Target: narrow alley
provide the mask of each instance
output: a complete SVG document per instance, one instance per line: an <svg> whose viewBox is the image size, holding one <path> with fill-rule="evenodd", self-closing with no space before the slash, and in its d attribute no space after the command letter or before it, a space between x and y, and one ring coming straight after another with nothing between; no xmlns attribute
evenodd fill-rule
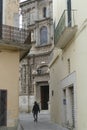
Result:
<svg viewBox="0 0 87 130"><path fill-rule="evenodd" d="M59 126L60 125L55 124L50 121L50 116L48 111L41 111L38 118L38 122L36 122L38 123L34 122L32 113L28 114L24 113L20 114L19 119L19 125L20 123L19 128L18 130L68 130L64 128L64 129Z"/></svg>

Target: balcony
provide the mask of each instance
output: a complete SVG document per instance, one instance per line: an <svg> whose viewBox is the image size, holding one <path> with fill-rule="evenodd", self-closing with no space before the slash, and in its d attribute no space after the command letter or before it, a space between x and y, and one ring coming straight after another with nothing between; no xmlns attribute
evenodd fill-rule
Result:
<svg viewBox="0 0 87 130"><path fill-rule="evenodd" d="M59 48L63 49L72 39L75 35L77 30L77 26L75 22L76 10L73 10L69 12L66 10L65 9L56 27L54 31L54 40L55 46L57 46Z"/></svg>
<svg viewBox="0 0 87 130"><path fill-rule="evenodd" d="M0 49L15 50L13 51L18 50L19 51L20 49L20 59L22 59L22 57L26 54L27 54L31 47L31 34L29 30L21 29L19 28L6 25L2 25L1 27L0 25Z"/></svg>
<svg viewBox="0 0 87 130"><path fill-rule="evenodd" d="M1 27L0 25L0 40L5 40L3 41L11 42L16 44L17 43L22 44L26 43L26 41L30 34L29 30L27 30L15 27L6 25L2 25Z"/></svg>

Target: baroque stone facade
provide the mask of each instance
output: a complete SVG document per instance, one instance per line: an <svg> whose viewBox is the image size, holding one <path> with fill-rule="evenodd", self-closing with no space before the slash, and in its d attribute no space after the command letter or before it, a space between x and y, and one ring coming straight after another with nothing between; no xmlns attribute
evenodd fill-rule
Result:
<svg viewBox="0 0 87 130"><path fill-rule="evenodd" d="M21 12L22 16L22 26L27 29L31 30L31 40L32 46L30 51L26 57L26 59L22 60L20 64L20 72L21 76L20 77L20 95L19 97L20 111L30 111L32 107L34 100L37 100L42 110L48 109L49 95L49 82L48 82L50 77L49 76L49 70L48 65L52 57L52 51L54 46L53 41L53 26L52 7L52 0L29 0L31 1L27 1L20 3Z"/></svg>

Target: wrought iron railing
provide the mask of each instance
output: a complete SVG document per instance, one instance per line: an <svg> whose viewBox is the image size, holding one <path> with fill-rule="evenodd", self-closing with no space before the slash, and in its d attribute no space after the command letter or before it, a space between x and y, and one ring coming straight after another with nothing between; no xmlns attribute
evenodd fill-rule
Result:
<svg viewBox="0 0 87 130"><path fill-rule="evenodd" d="M1 27L0 25L0 39L5 39L3 40L11 41L19 43L24 43L27 38L29 35L29 30L27 30L20 28L15 27L6 25L2 25Z"/></svg>
<svg viewBox="0 0 87 130"><path fill-rule="evenodd" d="M54 41L56 44L60 36L66 27L72 27L76 24L75 21L76 10L71 10L69 14L67 10L64 10L64 11L55 29L54 30Z"/></svg>

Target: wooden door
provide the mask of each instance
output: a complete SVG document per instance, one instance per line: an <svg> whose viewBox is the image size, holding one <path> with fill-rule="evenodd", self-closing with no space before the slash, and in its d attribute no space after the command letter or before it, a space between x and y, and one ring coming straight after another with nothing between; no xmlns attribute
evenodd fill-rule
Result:
<svg viewBox="0 0 87 130"><path fill-rule="evenodd" d="M6 126L7 120L7 91L5 90L0 90L0 126Z"/></svg>
<svg viewBox="0 0 87 130"><path fill-rule="evenodd" d="M48 110L48 106L49 96L49 86L41 86L41 109L44 110Z"/></svg>

